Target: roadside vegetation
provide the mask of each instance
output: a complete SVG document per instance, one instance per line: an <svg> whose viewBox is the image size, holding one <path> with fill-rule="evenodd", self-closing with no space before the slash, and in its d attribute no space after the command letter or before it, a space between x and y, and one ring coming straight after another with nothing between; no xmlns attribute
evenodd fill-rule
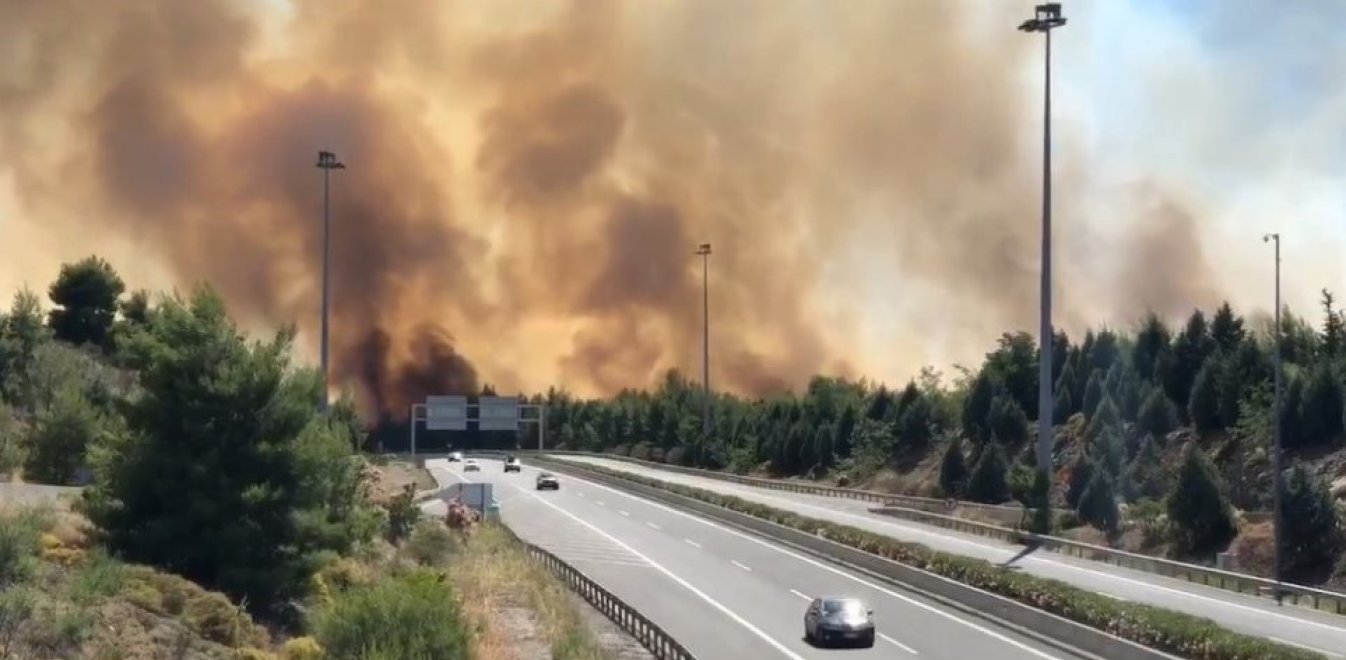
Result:
<svg viewBox="0 0 1346 660"><path fill-rule="evenodd" d="M497 528L421 518L413 493L432 484L424 472L404 464L374 465L358 453L366 435L349 400L340 400L326 417L317 412L320 382L315 371L291 364L292 327L258 341L239 332L217 294L203 286L184 296L129 295L110 265L94 257L63 267L47 294L54 307L45 313L38 295L23 290L0 318L0 479L85 487L74 503L0 510L0 658L180 658L310 659L603 658L558 580L529 563L517 541ZM520 655L508 641L533 638L542 655ZM499 617L502 602L514 609Z"/></svg>
<svg viewBox="0 0 1346 660"><path fill-rule="evenodd" d="M1283 428L1286 463L1284 501L1286 570L1291 581L1345 589L1346 411L1346 322L1329 291L1322 292L1322 321L1316 326L1286 310L1279 333L1285 373L1283 406L1273 411L1274 324L1269 317L1241 317L1226 303L1210 314L1197 310L1177 329L1149 313L1129 332L1107 328L1093 330L1077 341L1060 332L1051 346L1055 388L1053 509L1059 535L1209 565L1218 552L1231 552L1238 570L1270 575L1271 443L1277 418ZM654 391L626 391L608 400L581 400L559 391L548 392L547 443L557 448L610 453L656 461L770 477L812 479L836 485L1040 509L1033 481L1037 402L1038 349L1032 335L1006 332L977 369L960 368L952 381L930 368L896 391L871 382L815 377L804 392L757 400L714 394L711 435L701 433L702 394L699 385L672 371ZM535 446L532 431L522 446Z"/></svg>

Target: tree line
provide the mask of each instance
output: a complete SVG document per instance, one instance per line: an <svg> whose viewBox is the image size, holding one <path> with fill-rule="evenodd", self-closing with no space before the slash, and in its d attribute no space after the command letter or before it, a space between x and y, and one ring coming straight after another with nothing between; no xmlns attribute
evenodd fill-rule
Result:
<svg viewBox="0 0 1346 660"><path fill-rule="evenodd" d="M189 505L193 493L243 517L254 511L278 532L325 539L291 544L300 555L375 533L338 446L354 447L365 435L349 401L338 405L331 420L314 417L318 383L311 370L295 368L288 359L295 331L285 328L268 342L251 341L238 333L222 304L208 289L154 303L144 290L129 294L111 266L95 257L64 267L48 291L53 309L44 316L38 297L21 291L0 321L0 474L16 466L47 483L74 481L82 467L93 482L90 511L107 528L114 545L147 558L192 567L194 553L159 542L137 525L142 513L197 515ZM1286 311L1278 333L1269 320L1242 317L1223 303L1209 315L1195 310L1178 329L1150 313L1129 333L1111 328L1090 329L1078 342L1061 331L1052 340L1055 403L1052 506L1077 512L1078 518L1114 535L1125 505L1161 504L1189 552L1206 554L1223 547L1236 530L1234 509L1264 511L1272 505L1268 454L1274 424L1280 423L1293 468L1286 472L1286 526L1323 554L1340 548L1338 516L1324 480L1293 459L1343 449L1346 322L1328 291L1322 297L1322 321L1317 326ZM885 467L906 470L937 456L939 482L926 494L1044 509L1045 484L1035 484L1031 426L1036 415L1039 348L1028 333L1004 333L976 368L959 368L951 380L929 367L901 388L818 375L800 392L753 400L718 392L711 395L711 433L705 434L700 421L706 395L699 386L674 370L651 390L630 389L606 399L582 399L557 389L530 398L547 405L547 446L608 452L742 473L752 471L857 482ZM537 446L537 427L520 434L477 433L464 441L473 446ZM1285 364L1285 396L1277 411L1271 398L1272 357L1278 336ZM279 501L315 512L300 524L263 514ZM230 475L212 487L232 491L258 480L246 498L212 490L203 474ZM227 577L277 587L281 599L286 581L270 574ZM297 468L325 465L322 481L291 476ZM373 433L394 449L406 434ZM181 510L159 502L181 488ZM201 538L247 530L215 529Z"/></svg>
<svg viewBox="0 0 1346 660"><path fill-rule="evenodd" d="M1077 341L1059 331L1051 343L1054 391L1054 506L1075 511L1081 520L1115 535L1120 529L1120 506L1158 502L1186 553L1205 556L1225 547L1236 532L1236 510L1265 511L1272 507L1270 452L1274 424L1280 422L1288 458L1285 476L1286 552L1292 567L1320 566L1342 548L1339 516L1325 480L1294 459L1298 456L1345 449L1346 321L1329 291L1322 291L1322 322L1316 326L1285 309L1278 334L1273 321L1241 316L1226 302L1210 313L1197 309L1176 329L1150 313L1130 332L1109 328L1090 329ZM702 433L701 416L706 393L676 370L650 391L628 390L606 399L583 399L555 389L533 399L548 404L547 446L622 454L685 465L782 476L830 477L845 485L887 466L907 470L935 451L940 451L939 485L924 494L993 503L1033 501L1035 463L1032 428L1038 408L1039 347L1031 335L1005 332L976 369L959 368L951 383L929 367L898 390L863 380L814 377L803 391L753 401L718 392L711 395L712 433ZM1284 366L1285 392L1278 411L1272 398L1273 358L1278 336ZM520 439L525 447L536 446L535 430Z"/></svg>

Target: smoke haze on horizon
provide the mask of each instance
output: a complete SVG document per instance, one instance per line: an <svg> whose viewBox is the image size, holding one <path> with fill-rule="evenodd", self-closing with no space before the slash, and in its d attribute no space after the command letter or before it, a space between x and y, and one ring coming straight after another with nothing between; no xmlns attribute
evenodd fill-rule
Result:
<svg viewBox="0 0 1346 660"><path fill-rule="evenodd" d="M838 12L825 0L631 3L608 0L529 2L138 0L90 5L72 0L3 0L0 17L0 210L7 216L1 285L45 287L61 261L96 252L109 258L133 286L168 287L211 281L248 328L297 322L307 347L317 330L321 191L316 151L332 149L349 167L333 175L333 357L338 382L357 388L370 410L401 411L414 398L492 383L499 391L536 391L554 384L589 395L651 385L670 367L700 373L700 242L711 242L712 383L748 395L799 387L814 373L904 379L924 365L976 360L1003 330L1036 328L1040 191L1041 41L1013 31L1032 3L856 1ZM1163 170L1123 172L1105 159L1068 94L1058 114L1056 172L1058 326L1074 331L1096 322L1131 323L1146 306L1174 318L1259 282L1260 270L1237 283L1214 264L1221 207ZM1085 37L1093 8L1084 2L1069 27Z"/></svg>

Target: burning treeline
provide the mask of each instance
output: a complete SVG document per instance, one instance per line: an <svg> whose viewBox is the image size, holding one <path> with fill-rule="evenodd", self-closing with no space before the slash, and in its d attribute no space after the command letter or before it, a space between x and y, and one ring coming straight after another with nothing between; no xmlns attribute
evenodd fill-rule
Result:
<svg viewBox="0 0 1346 660"><path fill-rule="evenodd" d="M87 249L92 229L132 236L183 281L210 280L243 317L316 331L321 237L318 149L333 149L350 167L333 177L334 355L341 382L358 387L369 409L396 412L424 394L471 390L488 380L503 391L559 385L590 394L646 385L673 366L695 373L701 344L699 242L712 241L712 314L717 387L755 394L798 386L811 374L911 370L932 356L920 346L934 318L910 319L898 337L877 347L858 340L866 302L828 270L838 260L872 261L893 297L918 287L942 301L943 335L963 350L981 349L1002 328L1032 326L1036 307L1037 165L1031 110L1040 88L1024 87L1015 73L1040 50L1011 31L976 32L959 2L651 2L497 2L162 0L7 0L0 8L0 143L22 212ZM1180 311L1211 297L1200 260L1184 254L1145 269L1187 269L1172 280L1194 282L1187 291L1161 287L1136 293L1135 300ZM1062 204L1085 177L1067 161ZM1094 312L1067 301L1066 319ZM994 6L1004 23L1021 8ZM1156 215L1185 213L1163 201Z"/></svg>

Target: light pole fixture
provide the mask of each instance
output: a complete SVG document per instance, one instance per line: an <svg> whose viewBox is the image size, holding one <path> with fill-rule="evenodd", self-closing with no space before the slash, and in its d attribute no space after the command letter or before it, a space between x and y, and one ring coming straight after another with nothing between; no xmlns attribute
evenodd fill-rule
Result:
<svg viewBox="0 0 1346 660"><path fill-rule="evenodd" d="M1067 19L1061 15L1060 2L1036 5L1034 17L1023 22L1018 29L1025 32L1042 32L1045 38L1045 60L1043 138L1042 217L1042 232L1040 290L1039 389L1037 457L1039 470L1050 476L1052 464L1051 459L1053 409L1052 357L1053 345L1052 319L1051 196L1051 30L1064 26Z"/></svg>
<svg viewBox="0 0 1346 660"><path fill-rule="evenodd" d="M321 356L322 390L319 408L326 414L329 406L329 343L330 271L329 175L332 169L345 169L345 164L339 161L334 153L327 151L319 151L317 167L323 170L323 251L322 274L321 335Z"/></svg>
<svg viewBox="0 0 1346 660"><path fill-rule="evenodd" d="M1273 333L1275 394L1273 436L1273 534L1274 538L1273 561L1273 573L1276 586L1276 600L1278 604L1282 602L1282 566L1281 555L1283 535L1282 486L1282 425L1280 412L1282 408L1282 342L1280 272L1281 262L1279 233L1270 233L1263 236L1264 242L1274 242L1275 260L1274 329Z"/></svg>
<svg viewBox="0 0 1346 660"><path fill-rule="evenodd" d="M710 426L711 393L709 379L709 318L708 295L708 259L712 252L710 243L702 243L695 254L702 257L703 265L703 388L703 438L709 438Z"/></svg>

